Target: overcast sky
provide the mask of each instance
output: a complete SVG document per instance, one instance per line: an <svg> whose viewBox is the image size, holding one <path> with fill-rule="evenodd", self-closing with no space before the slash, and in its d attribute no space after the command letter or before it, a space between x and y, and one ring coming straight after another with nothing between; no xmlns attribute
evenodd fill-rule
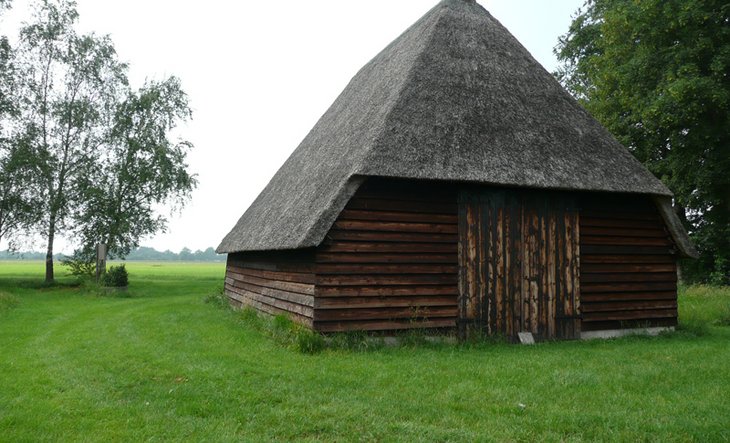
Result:
<svg viewBox="0 0 730 443"><path fill-rule="evenodd" d="M170 75L178 76L190 98L194 114L192 120L179 131L196 146L189 156L190 169L198 175L199 186L183 211L171 215L168 232L142 241L142 245L177 251L186 246L194 250L217 245L358 70L409 26L436 4L437 0L318 0L238 1L222 0L194 1L172 0L77 0L81 31L111 35L120 58L130 64L130 81L138 87L147 79L161 79ZM546 69L553 71L557 63L552 53L559 36L567 31L571 17L584 0L479 0L502 24L506 26ZM14 26L28 15L28 0L14 0L12 12L0 23L0 34L14 34ZM57 251L71 252L73 247L63 239L57 243Z"/></svg>

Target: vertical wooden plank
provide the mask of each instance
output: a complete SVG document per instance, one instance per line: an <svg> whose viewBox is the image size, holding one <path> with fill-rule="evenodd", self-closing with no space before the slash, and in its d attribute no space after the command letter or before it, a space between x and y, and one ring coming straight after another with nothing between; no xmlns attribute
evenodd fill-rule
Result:
<svg viewBox="0 0 730 443"><path fill-rule="evenodd" d="M478 259L479 255L478 250L478 246L480 238L479 234L478 213L478 205L477 207L471 201L469 207L468 219L470 235L469 236L469 257L468 261L469 265L468 276L469 288L469 297L467 313L467 317L470 323L478 318L478 264Z"/></svg>
<svg viewBox="0 0 730 443"><path fill-rule="evenodd" d="M565 323L563 316L566 293L566 289L564 277L565 273L565 224L562 212L556 213L556 292L556 333L558 337L563 337L565 333L564 325Z"/></svg>
<svg viewBox="0 0 730 443"><path fill-rule="evenodd" d="M570 338L579 338L581 325L580 314L581 313L580 306L580 216L578 211L573 211L574 220L573 221L574 226L573 247L574 264L573 273L573 314L575 317L573 323L573 336Z"/></svg>
<svg viewBox="0 0 730 443"><path fill-rule="evenodd" d="M511 249L512 245L511 238L511 209L508 205L508 201L505 199L503 214L503 247L502 251L503 255L503 276L502 280L503 290L503 306L502 313L504 332L507 337L512 336L512 324L511 281L510 277L511 259Z"/></svg>
<svg viewBox="0 0 730 443"><path fill-rule="evenodd" d="M556 269L555 265L556 253L556 234L555 230L556 220L556 209L553 205L548 212L548 227L546 247L547 261L547 278L548 294L547 307L548 329L547 333L549 337L556 337L555 321L556 311Z"/></svg>
<svg viewBox="0 0 730 443"><path fill-rule="evenodd" d="M495 257L494 264L494 274L492 280L494 295L494 303L490 312L491 316L494 320L494 327L496 332L504 333L504 328L501 317L502 303L504 296L502 289L502 285L504 258L502 243L502 219L504 203L501 198L497 198L496 204L494 207L494 214L492 232L492 240L494 243L494 253Z"/></svg>
<svg viewBox="0 0 730 443"><path fill-rule="evenodd" d="M521 268L520 272L521 290L521 320L520 331L529 331L530 311L530 299L529 295L530 291L529 272L530 261L529 250L529 216L525 205L521 203L520 207L521 211L521 220L520 224L521 236Z"/></svg>
<svg viewBox="0 0 730 443"><path fill-rule="evenodd" d="M539 333L541 337L547 338L551 338L548 332L549 313L548 304L549 293L547 281L548 266L547 265L547 228L548 210L547 199L540 203L541 212L539 221L540 225L539 259L540 263L539 270L539 281L540 291L539 295L540 305L540 320Z"/></svg>
<svg viewBox="0 0 730 443"><path fill-rule="evenodd" d="M563 216L565 223L565 230L566 238L564 247L566 252L565 261L565 283L566 291L564 303L564 309L562 313L564 317L565 334L563 338L570 338L573 334L573 322L572 318L574 314L573 308L574 284L573 272L574 266L574 227L572 214L567 210Z"/></svg>
<svg viewBox="0 0 730 443"><path fill-rule="evenodd" d="M460 209L463 211L463 238L460 239L462 247L461 260L460 267L464 277L461 281L462 285L462 290L461 294L462 302L460 305L462 307L461 318L465 335L467 326L475 320L477 308L477 296L476 292L477 272L477 251L478 233L476 223L475 205L473 199L470 195L466 195Z"/></svg>
<svg viewBox="0 0 730 443"><path fill-rule="evenodd" d="M531 315L530 328L531 332L539 335L539 284L538 279L539 275L539 214L534 206L530 208L530 261L529 278L530 284L531 308L530 317Z"/></svg>
<svg viewBox="0 0 730 443"><path fill-rule="evenodd" d="M522 237L521 220L522 208L514 194L510 194L509 200L509 204L511 215L511 222L510 224L512 248L512 262L510 272L511 283L512 287L510 297L512 305L512 315L511 336L514 337L521 331L522 317L522 303L521 299L522 289L522 256L521 252L522 248Z"/></svg>
<svg viewBox="0 0 730 443"><path fill-rule="evenodd" d="M491 334L491 327L488 314L491 301L490 292L491 288L488 282L489 267L491 266L491 254L489 242L490 209L488 206L488 198L482 194L479 199L478 210L479 217L477 225L479 226L479 247L478 298L479 308L478 327L486 330L488 334Z"/></svg>
<svg viewBox="0 0 730 443"><path fill-rule="evenodd" d="M484 236L485 250L487 255L484 260L485 264L485 269L484 282L485 290L484 323L487 327L487 332L491 335L495 333L493 313L495 301L494 286L494 271L495 257L493 233L494 223L494 204L491 193L485 203L484 208Z"/></svg>

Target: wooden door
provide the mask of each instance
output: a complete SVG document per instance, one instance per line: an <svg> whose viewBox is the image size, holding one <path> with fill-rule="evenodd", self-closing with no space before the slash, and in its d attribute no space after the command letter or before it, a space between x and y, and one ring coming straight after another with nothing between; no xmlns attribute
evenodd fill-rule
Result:
<svg viewBox="0 0 730 443"><path fill-rule="evenodd" d="M513 338L520 332L532 332L537 339L576 338L580 335L579 274L579 215L572 198L565 194L533 191L472 189L462 191L459 196L459 315L460 332L465 335L475 330L491 335L502 335Z"/></svg>

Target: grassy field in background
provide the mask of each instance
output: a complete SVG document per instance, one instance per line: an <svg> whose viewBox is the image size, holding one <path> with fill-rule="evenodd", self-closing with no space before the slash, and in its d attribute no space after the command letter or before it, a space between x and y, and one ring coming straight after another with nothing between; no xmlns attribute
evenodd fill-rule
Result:
<svg viewBox="0 0 730 443"><path fill-rule="evenodd" d="M730 288L684 288L680 297L681 330L657 338L635 337L604 341L544 343L529 347L496 343L456 345L432 344L357 351L329 349L314 355L303 354L269 337L248 317L202 301L223 284L223 264L129 263L130 287L128 296L101 296L62 275L54 288L41 285L42 263L0 262L0 441L49 441L168 440L219 441L306 440L343 441L729 441L730 433Z"/></svg>

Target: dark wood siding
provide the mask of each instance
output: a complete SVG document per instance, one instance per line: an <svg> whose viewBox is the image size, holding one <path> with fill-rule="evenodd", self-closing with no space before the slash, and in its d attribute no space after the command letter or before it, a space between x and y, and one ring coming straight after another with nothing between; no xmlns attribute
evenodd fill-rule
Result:
<svg viewBox="0 0 730 443"><path fill-rule="evenodd" d="M531 332L541 339L552 338L575 338L580 334L579 305L579 283L578 212L572 197L557 193L481 188L461 192L459 201L460 235L460 315L463 335L473 328L514 338L521 331Z"/></svg>
<svg viewBox="0 0 730 443"><path fill-rule="evenodd" d="M369 178L337 218L321 246L308 250L229 254L224 291L235 306L250 305L263 312L286 315L321 332L356 330L382 331L415 328L454 328L460 325L476 325L488 333L514 337L519 331L530 331L540 338L573 338L585 331L645 326L671 326L677 323L677 293L676 256L673 244L651 199L639 196L536 191Z"/></svg>
<svg viewBox="0 0 730 443"><path fill-rule="evenodd" d="M241 307L245 305L253 307L260 311L275 315L282 314L290 316L293 320L311 327L313 326L313 315L315 284L315 276L313 262L313 251L282 251L265 253L240 253L228 255L225 283L225 292L234 306Z"/></svg>
<svg viewBox="0 0 730 443"><path fill-rule="evenodd" d="M316 293L314 309L314 328L323 332L354 330L393 330L413 328L438 328L455 326L457 313L457 227L456 191L449 185L371 179L363 185L342 212L316 253Z"/></svg>
<svg viewBox="0 0 730 443"><path fill-rule="evenodd" d="M677 324L677 282L676 251L662 219L651 199L641 196L592 194L581 196L580 244L581 252L581 294L584 330L614 329L647 326L672 326Z"/></svg>

